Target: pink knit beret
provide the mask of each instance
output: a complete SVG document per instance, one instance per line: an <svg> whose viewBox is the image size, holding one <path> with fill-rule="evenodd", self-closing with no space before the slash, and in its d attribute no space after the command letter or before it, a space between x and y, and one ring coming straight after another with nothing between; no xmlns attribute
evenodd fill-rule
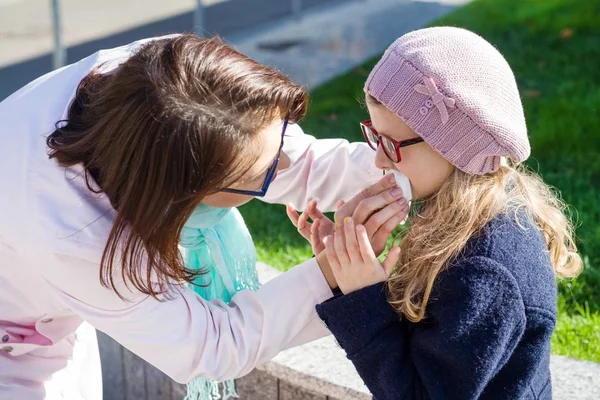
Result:
<svg viewBox="0 0 600 400"><path fill-rule="evenodd" d="M446 159L460 169L471 174L486 174L499 169L501 157L508 157L518 162L524 161L531 154L523 108L514 75L506 60L492 45L479 36L467 30L450 27L434 27L411 32L397 39L388 49L370 74L365 85L365 91L402 119L406 124Z"/></svg>

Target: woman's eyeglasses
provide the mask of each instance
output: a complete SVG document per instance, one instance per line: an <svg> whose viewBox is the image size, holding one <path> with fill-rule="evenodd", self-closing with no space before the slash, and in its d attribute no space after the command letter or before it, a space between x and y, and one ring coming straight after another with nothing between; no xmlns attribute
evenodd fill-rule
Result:
<svg viewBox="0 0 600 400"><path fill-rule="evenodd" d="M399 163L402 159L400 149L409 146L423 142L425 140L419 137L400 141L395 140L379 133L373 128L371 120L366 120L359 123L366 141L373 150L377 150L379 144L381 144L384 152L389 159L395 163Z"/></svg>
<svg viewBox="0 0 600 400"><path fill-rule="evenodd" d="M225 188L220 191L224 192L238 194L257 197L262 197L266 194L275 174L277 170L278 164L283 146L284 138L285 134L288 124L288 118L286 118L284 122L281 137L281 141L278 153L274 161L267 171L265 179L260 189L258 190L247 190Z"/></svg>

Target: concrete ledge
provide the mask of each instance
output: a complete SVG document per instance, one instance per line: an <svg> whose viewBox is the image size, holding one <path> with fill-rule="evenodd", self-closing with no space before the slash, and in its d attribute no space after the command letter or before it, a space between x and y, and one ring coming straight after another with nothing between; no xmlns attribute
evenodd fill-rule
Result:
<svg viewBox="0 0 600 400"><path fill-rule="evenodd" d="M271 361L257 369L279 380L279 385L284 384L295 388L301 392L317 394L333 399L364 400L371 399L371 395L345 354L332 337L327 337L319 340L281 353ZM600 364L576 360L560 356L551 356L551 368L553 388L553 398L559 400L595 400L600 399ZM262 281L267 281L281 273L268 265L262 264L258 268Z"/></svg>

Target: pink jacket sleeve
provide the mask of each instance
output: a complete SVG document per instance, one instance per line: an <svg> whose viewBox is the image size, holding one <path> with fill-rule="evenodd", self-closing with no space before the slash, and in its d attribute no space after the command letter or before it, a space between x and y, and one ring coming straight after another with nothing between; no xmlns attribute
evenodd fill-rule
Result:
<svg viewBox="0 0 600 400"><path fill-rule="evenodd" d="M99 330L104 332L178 382L185 383L196 377L203 376L218 380L227 380L245 375L258 365L269 360L282 350L326 334L327 330L319 324L314 306L333 296L315 260L311 259L269 281L256 292L242 291L235 295L229 306L218 300L207 302L185 286L173 286L173 298L161 302L145 295L128 292L124 286L118 289L127 299L120 299L113 291L102 286L99 281L97 264L77 257L54 254L53 264L69 274L57 274L53 270L46 278L56 297L66 307Z"/></svg>
<svg viewBox="0 0 600 400"><path fill-rule="evenodd" d="M284 204L290 202L299 210L304 210L308 202L312 199L317 200L321 211L333 211L337 200L349 200L361 190L374 183L382 177L382 171L375 166L375 152L365 143L351 143L343 139L317 139L304 133L299 125L289 125L285 138L283 151L291 158L291 166L279 172L276 178L271 185L267 194L262 200L266 202Z"/></svg>

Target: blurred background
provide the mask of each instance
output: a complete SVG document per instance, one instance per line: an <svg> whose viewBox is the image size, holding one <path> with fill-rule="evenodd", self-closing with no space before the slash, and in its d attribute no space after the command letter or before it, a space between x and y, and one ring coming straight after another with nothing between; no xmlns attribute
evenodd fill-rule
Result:
<svg viewBox="0 0 600 400"><path fill-rule="evenodd" d="M177 32L194 32L206 36L218 35L263 63L279 67L295 79L305 84L313 86L381 51L398 34L421 26L467 0L413 1L369 0L106 0L98 2L75 0L0 0L0 100L31 80L61 65L74 62L100 49L114 47L143 38Z"/></svg>
<svg viewBox="0 0 600 400"><path fill-rule="evenodd" d="M295 80L310 87L312 98L309 115L302 125L307 133L320 137L345 137L352 141L362 140L357 123L367 115L357 101L365 79L380 54L394 39L410 30L429 25L453 25L473 30L491 42L505 55L515 72L525 106L533 154L528 164L561 193L578 228L578 244L585 261L585 270L578 279L560 282L559 321L553 340L553 353L600 363L600 67L600 0L270 0L143 0L105 0L96 2L80 0L0 0L0 100L31 80L53 69L56 65L74 62L100 49L122 45L141 38L175 32L196 32L206 36L218 34L229 43L259 61L278 68ZM311 256L310 248L287 221L283 207L271 206L255 201L242 208L263 262L284 270ZM53 24L59 14L60 26ZM53 4L60 13L52 14Z"/></svg>

